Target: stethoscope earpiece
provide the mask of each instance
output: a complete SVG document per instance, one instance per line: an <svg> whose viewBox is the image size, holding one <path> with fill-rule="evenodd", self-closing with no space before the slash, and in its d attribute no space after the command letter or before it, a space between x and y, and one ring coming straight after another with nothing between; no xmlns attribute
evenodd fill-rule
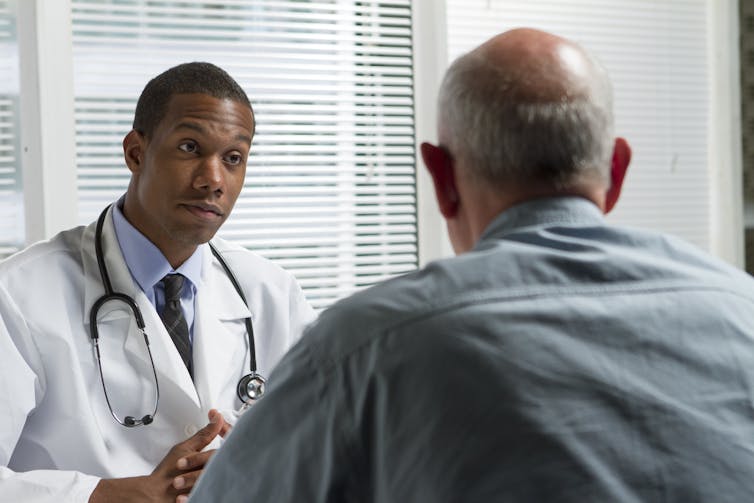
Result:
<svg viewBox="0 0 754 503"><path fill-rule="evenodd" d="M139 420L136 419L132 416L126 416L121 424L127 427L132 427L144 425L147 425L153 422L153 416L148 414Z"/></svg>

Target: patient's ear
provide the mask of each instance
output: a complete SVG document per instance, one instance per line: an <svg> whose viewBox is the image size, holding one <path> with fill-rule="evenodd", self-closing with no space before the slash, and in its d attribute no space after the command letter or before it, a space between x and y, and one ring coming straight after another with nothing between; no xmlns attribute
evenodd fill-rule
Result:
<svg viewBox="0 0 754 503"><path fill-rule="evenodd" d="M442 147L425 142L421 144L422 157L429 173L432 178L437 202L443 217L447 219L452 218L458 213L459 203L459 197L455 179L454 166L452 156Z"/></svg>
<svg viewBox="0 0 754 503"><path fill-rule="evenodd" d="M619 137L615 139L611 167L611 184L606 193L605 202L604 213L609 213L615 206L619 198L625 177L631 158L631 148L625 139Z"/></svg>

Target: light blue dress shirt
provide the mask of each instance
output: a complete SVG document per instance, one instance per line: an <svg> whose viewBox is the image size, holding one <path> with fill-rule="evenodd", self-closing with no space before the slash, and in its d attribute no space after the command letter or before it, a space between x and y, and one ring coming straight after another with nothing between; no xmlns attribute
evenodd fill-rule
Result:
<svg viewBox="0 0 754 503"><path fill-rule="evenodd" d="M193 342L194 301L197 290L201 285L201 281L204 247L199 247L178 269L173 269L161 251L126 219L122 211L123 197L113 207L113 220L115 233L122 253L130 273L157 311L161 312L165 304L164 289L161 283L162 278L168 274L175 273L180 273L188 280L184 282L181 298L181 304L189 329L191 338Z"/></svg>

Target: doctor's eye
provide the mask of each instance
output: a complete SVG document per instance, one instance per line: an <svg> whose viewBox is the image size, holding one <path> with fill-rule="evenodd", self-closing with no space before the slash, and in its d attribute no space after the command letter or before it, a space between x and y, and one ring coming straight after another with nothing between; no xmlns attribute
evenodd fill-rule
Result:
<svg viewBox="0 0 754 503"><path fill-rule="evenodd" d="M187 141L182 143L177 147L181 150L187 153L196 153L198 150L198 146L195 142L191 141Z"/></svg>
<svg viewBox="0 0 754 503"><path fill-rule="evenodd" d="M224 160L227 164L234 165L238 165L242 163L243 163L244 158L241 154L237 153L232 153L224 156Z"/></svg>

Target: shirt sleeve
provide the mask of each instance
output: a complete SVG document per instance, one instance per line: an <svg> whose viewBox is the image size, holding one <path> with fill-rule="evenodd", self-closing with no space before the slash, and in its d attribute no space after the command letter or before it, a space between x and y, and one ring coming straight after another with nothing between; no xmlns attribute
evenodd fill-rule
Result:
<svg viewBox="0 0 754 503"><path fill-rule="evenodd" d="M340 486L343 482L339 471L349 464L344 461L345 451L341 442L343 414L339 412L333 398L334 387L328 386L326 373L313 364L306 337L287 354L270 377L270 385L264 397L242 416L223 446L209 463L191 497L191 503L234 503L240 501L273 501L277 503L311 502L332 502L332 495L341 493Z"/></svg>
<svg viewBox="0 0 754 503"><path fill-rule="evenodd" d="M52 470L35 470L24 472L16 472L8 468L28 417L35 409L38 397L43 394L44 376L40 357L30 335L28 327L6 291L0 287L0 411L0 503L51 503L55 502L86 503L100 478L72 471Z"/></svg>

